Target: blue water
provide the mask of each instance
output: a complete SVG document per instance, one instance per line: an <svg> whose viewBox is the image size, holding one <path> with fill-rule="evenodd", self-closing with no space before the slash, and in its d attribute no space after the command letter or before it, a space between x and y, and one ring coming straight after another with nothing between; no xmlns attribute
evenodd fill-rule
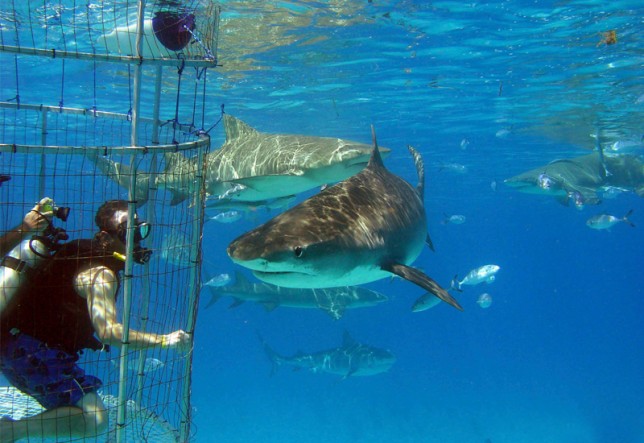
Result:
<svg viewBox="0 0 644 443"><path fill-rule="evenodd" d="M643 443L644 435L644 347L642 269L644 254L644 203L632 193L578 211L545 197L519 193L503 185L503 179L559 158L585 155L596 146L595 133L606 143L642 137L644 101L642 37L644 10L638 1L552 1L436 2L376 0L369 2L223 2L218 70L209 71L207 124L218 120L221 108L262 131L339 137L369 143L372 123L380 144L394 150L384 164L414 185L417 177L405 145L413 145L423 153L427 176L425 203L436 252L424 251L414 264L444 285L476 267L491 263L502 266L494 283L467 288L457 296L465 312L442 305L425 312L411 313L411 304L424 291L402 279L384 280L366 285L391 297L387 303L371 308L350 310L337 322L321 311L280 308L270 313L250 303L230 310L225 298L209 309L199 308L194 360L193 400L195 441L246 442L348 442ZM361 342L393 351L398 360L387 374L348 379L281 368L274 376L257 336L257 331L280 353L311 352L339 346L345 329ZM206 223L204 233L205 266L212 275L238 270L225 255L225 246L234 238L277 213L261 213L233 224ZM620 216L632 209L635 229L621 223L608 232L588 229L586 219L602 212ZM24 101L57 103L60 72L52 72L50 89L22 90ZM67 85L66 104L91 107L93 98L89 90ZM110 97L108 88L97 97L102 109L128 111L128 97ZM86 65L84 70L67 69L69 83L85 81L94 73ZM445 214L464 214L468 220L462 225L441 225ZM494 297L491 307L482 310L475 301L483 291ZM616 30L617 44L598 44L607 30ZM444 166L452 162L468 167L462 175ZM213 134L215 147L224 140L221 127ZM12 84L11 69L3 70L2 83ZM204 292L202 306L210 300Z"/></svg>

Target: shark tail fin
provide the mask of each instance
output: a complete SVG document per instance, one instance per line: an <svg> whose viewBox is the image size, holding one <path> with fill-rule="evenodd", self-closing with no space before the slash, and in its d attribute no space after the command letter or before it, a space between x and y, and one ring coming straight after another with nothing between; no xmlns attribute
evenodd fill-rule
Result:
<svg viewBox="0 0 644 443"><path fill-rule="evenodd" d="M221 297L220 295L215 292L214 288L210 287L209 287L211 294L211 298L210 300L206 305L204 309L206 309L215 304Z"/></svg>
<svg viewBox="0 0 644 443"><path fill-rule="evenodd" d="M208 287L211 294L211 298L210 300L206 305L204 309L206 309L215 304L221 297L216 288L211 286L206 286ZM210 273L206 270L203 271L204 276L206 279L207 282L211 277ZM201 289L202 289L207 285L201 284Z"/></svg>
<svg viewBox="0 0 644 443"><path fill-rule="evenodd" d="M257 332L257 336L261 343L267 356L271 362L272 365L270 375L272 376L276 373L279 366L282 362L285 359L272 349L263 338L259 332Z"/></svg>
<svg viewBox="0 0 644 443"><path fill-rule="evenodd" d="M632 214L633 213L633 209L631 209L623 216L622 220L626 223L632 227L635 227L635 224L629 220L629 218Z"/></svg>
<svg viewBox="0 0 644 443"><path fill-rule="evenodd" d="M457 292L462 292L461 286L458 280L458 275L456 274L453 279L452 279L450 284L450 288L459 291Z"/></svg>

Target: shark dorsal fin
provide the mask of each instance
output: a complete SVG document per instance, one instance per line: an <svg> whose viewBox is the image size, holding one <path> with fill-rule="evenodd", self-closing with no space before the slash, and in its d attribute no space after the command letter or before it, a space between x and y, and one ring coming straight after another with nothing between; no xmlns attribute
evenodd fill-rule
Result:
<svg viewBox="0 0 644 443"><path fill-rule="evenodd" d="M247 136L258 133L258 131L242 121L228 114L224 114L224 124L226 136L226 140L228 141Z"/></svg>
<svg viewBox="0 0 644 443"><path fill-rule="evenodd" d="M424 190L425 180L424 163L421 155L415 148L408 144L408 151L412 154L417 171L418 179L418 183L416 189L418 194L422 201L424 201Z"/></svg>
<svg viewBox="0 0 644 443"><path fill-rule="evenodd" d="M356 344L357 343L353 338L348 331L345 330L343 334L343 347L345 348L350 347Z"/></svg>
<svg viewBox="0 0 644 443"><path fill-rule="evenodd" d="M238 271L235 271L235 284L245 289L250 288L251 284L244 274Z"/></svg>
<svg viewBox="0 0 644 443"><path fill-rule="evenodd" d="M375 129L373 125L371 125L372 138L373 142L373 149L367 168L379 166L384 168L384 167L378 146L376 136Z"/></svg>

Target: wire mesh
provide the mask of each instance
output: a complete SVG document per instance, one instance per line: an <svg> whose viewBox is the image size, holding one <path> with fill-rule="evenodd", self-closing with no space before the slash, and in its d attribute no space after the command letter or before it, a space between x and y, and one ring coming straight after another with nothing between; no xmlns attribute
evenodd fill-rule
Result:
<svg viewBox="0 0 644 443"><path fill-rule="evenodd" d="M181 204L169 206L172 197L168 191L154 188L155 178L173 175L175 171L164 171L163 154L179 149L183 155L192 156L210 146L207 139L186 142L186 146L171 144L177 135L170 126L161 128L160 141L169 143L169 147L150 146L137 149L108 146L121 138L127 138L127 121L55 112L49 127L78 128L65 131L52 129L48 135L50 146L42 156L38 147L25 147L19 152L12 152L12 144L0 145L0 171L11 178L0 186L0 236L16 225L37 201L45 195L54 198L57 205L72 208L67 222L55 220L56 225L64 228L71 239L92 238L97 230L93 222L96 210L104 201L119 198L127 199L127 183L131 180L144 183L138 211L139 219L146 220L149 214L154 214L153 234L146 241L145 246L153 250L152 259L146 267L137 266L134 271L130 328L163 334L186 328L189 315L195 311L188 294L199 291L200 269L201 220L189 206L200 203L199 188L192 188L193 195ZM135 441L130 434L145 433L150 416L143 413L132 416L132 411L142 409L153 414L154 419L163 420L175 433L189 418L180 406L185 401L184 384L188 383L189 355L165 349L155 348L141 352L132 350L127 356L127 411L126 441ZM99 377L103 382L103 395L117 397L119 359L118 350L108 352L85 351L78 363L87 373ZM5 131L16 135L14 140L27 144L37 144L43 111L24 107L3 110L5 116L14 111L15 128L2 127ZM117 312L122 312L123 300L120 296L117 303ZM150 299L144 297L144 283L149 289ZM191 133L182 133L182 138L193 139ZM109 434L96 440L109 441ZM158 172L152 169L155 163L160 165ZM152 122L145 122L144 129L151 127ZM128 169L135 165L136 174Z"/></svg>
<svg viewBox="0 0 644 443"><path fill-rule="evenodd" d="M203 156L210 148L210 141L203 128L212 122L205 122L205 69L216 65L219 7L212 1L148 1L141 21L143 28L141 54L136 51L136 31L138 4L137 0L83 3L70 0L49 2L8 0L0 3L0 91L0 165L0 237L17 225L38 200L45 196L52 197L57 205L71 208L68 221L54 220L55 225L64 228L70 239L92 238L97 230L94 220L96 210L106 200L121 199L135 202L139 219L153 221L153 231L144 244L154 252L147 266L134 266L127 303L123 293L117 299L117 313L130 313L126 319L131 329L164 334L180 329L193 333L200 286L200 253L203 216ZM102 435L82 441L187 441L190 437L191 409L190 405L191 353L159 348L138 351L85 351L77 364L87 373L103 380L101 395L109 414L109 429ZM33 415L43 410L37 402L14 388L4 387L0 391L0 414L15 419ZM177 168L168 158L185 157L188 168ZM194 81L194 88L181 87L184 78ZM144 87L136 88L138 74ZM53 441L70 441L60 437Z"/></svg>
<svg viewBox="0 0 644 443"><path fill-rule="evenodd" d="M173 61L180 58L191 64L215 65L216 61L219 15L219 6L211 1L146 1L142 24L144 29L141 54L136 52L136 30L138 22L138 2L134 0L79 2L62 0L51 2L28 0L3 0L0 12L0 51L55 57L138 62L144 61Z"/></svg>

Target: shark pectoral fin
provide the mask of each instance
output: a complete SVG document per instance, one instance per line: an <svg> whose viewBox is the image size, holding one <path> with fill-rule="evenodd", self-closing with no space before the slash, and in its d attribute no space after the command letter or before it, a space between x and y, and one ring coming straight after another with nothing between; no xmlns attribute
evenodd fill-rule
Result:
<svg viewBox="0 0 644 443"><path fill-rule="evenodd" d="M463 309L457 301L444 289L436 282L428 276L419 270L399 263L393 263L382 266L383 270L390 272L416 284L438 297L445 302L462 311Z"/></svg>
<svg viewBox="0 0 644 443"><path fill-rule="evenodd" d="M557 202L562 205L567 207L569 206L570 198L568 195L562 195L556 197Z"/></svg>
<svg viewBox="0 0 644 443"><path fill-rule="evenodd" d="M185 194L180 192L174 191L172 191L172 198L170 204L171 206L175 206L181 203L187 199L188 195Z"/></svg>
<svg viewBox="0 0 644 443"><path fill-rule="evenodd" d="M238 299L234 299L234 300L228 307L228 309L232 309L237 307L245 303L245 300Z"/></svg>
<svg viewBox="0 0 644 443"><path fill-rule="evenodd" d="M356 372L357 368L350 368L348 372L340 379L343 380L344 380L348 378L354 374Z"/></svg>
<svg viewBox="0 0 644 443"><path fill-rule="evenodd" d="M263 301L265 302L260 302L263 306L267 312L270 312L277 308L279 305L279 304L273 301Z"/></svg>
<svg viewBox="0 0 644 443"><path fill-rule="evenodd" d="M581 195L583 203L590 205L596 205L601 203L601 200L598 195L595 188L589 187L584 187L577 186L573 187L567 187L566 190L569 195L573 192L577 192Z"/></svg>

